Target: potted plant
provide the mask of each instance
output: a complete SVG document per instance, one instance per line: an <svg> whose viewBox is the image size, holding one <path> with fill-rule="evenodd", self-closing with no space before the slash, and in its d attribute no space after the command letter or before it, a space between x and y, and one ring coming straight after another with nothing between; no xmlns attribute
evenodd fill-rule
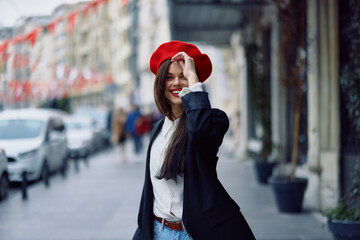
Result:
<svg viewBox="0 0 360 240"><path fill-rule="evenodd" d="M360 66L360 58L358 53L360 49L360 44L359 40L360 32L360 28L358 15L359 5L358 1L346 1L343 7L349 8L353 14L349 14L340 19L340 25L344 26L339 31L347 30L346 38L341 41L351 50L342 61L340 81L340 96L345 99L343 106L343 110L341 118L342 124L352 132L353 139L357 139L360 133L360 118L356 117L360 108L360 103L359 99L360 95L360 80L359 76ZM347 169L346 165L349 164L350 172L343 176L345 188L344 193L335 206L330 208L325 211L325 216L328 218L327 225L336 240L347 239L360 239L360 159L355 157L352 166L348 160L343 161L342 169ZM352 143L354 147L350 149L342 145L342 151L353 153L352 149L356 150L356 140L346 140ZM346 132L344 131L340 134L345 137ZM349 182L347 185L347 178Z"/></svg>
<svg viewBox="0 0 360 240"><path fill-rule="evenodd" d="M303 200L308 181L307 178L296 177L296 169L298 164L299 146L300 122L304 84L306 83L304 71L305 67L305 15L306 5L304 1L288 0L290 1L273 0L277 7L279 15L280 31L279 58L279 63L281 64L280 77L280 81L286 89L288 103L291 107L293 116L292 131L293 135L291 157L291 173L284 175L276 176L269 179L269 182L273 188L276 201L279 211L284 212L298 212L302 211Z"/></svg>
<svg viewBox="0 0 360 240"><path fill-rule="evenodd" d="M339 200L337 205L333 207L326 210L325 215L328 219L327 223L330 231L333 235L336 240L349 239L360 239L360 163L359 161L354 164L353 170L351 174L351 183L349 187L343 197Z"/></svg>
<svg viewBox="0 0 360 240"><path fill-rule="evenodd" d="M253 157L251 157L255 160L254 165L255 170L256 174L257 181L261 184L266 184L268 183L268 179L272 176L273 170L277 163L274 161L270 161L267 157L265 158L255 153L251 153Z"/></svg>
<svg viewBox="0 0 360 240"><path fill-rule="evenodd" d="M247 69L249 86L249 97L251 104L252 102L254 119L253 124L260 126L261 132L262 133L254 134L260 141L260 147L257 151L249 150L248 154L254 161L254 166L257 179L260 184L267 184L268 178L272 175L272 171L277 162L271 160L269 157L272 151L271 126L270 95L270 79L269 74L270 70L269 64L265 59L264 55L266 55L267 47L260 47L255 44L249 44L246 48Z"/></svg>

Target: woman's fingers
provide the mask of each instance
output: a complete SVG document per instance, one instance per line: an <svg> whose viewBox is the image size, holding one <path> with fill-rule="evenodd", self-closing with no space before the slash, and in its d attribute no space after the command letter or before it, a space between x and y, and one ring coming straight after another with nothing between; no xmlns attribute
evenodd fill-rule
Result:
<svg viewBox="0 0 360 240"><path fill-rule="evenodd" d="M171 58L172 63L173 62L179 62L180 66L184 69L187 68L185 69L191 70L189 69L194 68L195 70L195 65L193 59L190 57L184 52L180 52L176 54Z"/></svg>
<svg viewBox="0 0 360 240"><path fill-rule="evenodd" d="M184 52L180 52L176 54L172 57L171 61L179 61L184 60L184 61L192 59L191 57Z"/></svg>
<svg viewBox="0 0 360 240"><path fill-rule="evenodd" d="M173 62L176 61L185 60L185 54L187 53L181 52L180 52L176 54L172 57L171 61Z"/></svg>
<svg viewBox="0 0 360 240"><path fill-rule="evenodd" d="M182 59L181 61L178 61L178 62L183 70L185 67L185 63Z"/></svg>
<svg viewBox="0 0 360 240"><path fill-rule="evenodd" d="M184 77L189 80L189 86L190 86L194 83L198 82L199 81L198 78L196 74L196 70L194 60L188 55L184 52L180 52L176 54L171 58L172 63L173 62L178 62L180 66L183 70Z"/></svg>

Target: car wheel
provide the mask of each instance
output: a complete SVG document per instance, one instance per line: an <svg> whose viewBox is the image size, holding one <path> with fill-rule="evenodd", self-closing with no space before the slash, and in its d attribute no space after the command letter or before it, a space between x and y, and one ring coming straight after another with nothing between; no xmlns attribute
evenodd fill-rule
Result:
<svg viewBox="0 0 360 240"><path fill-rule="evenodd" d="M49 174L50 176L48 164L45 161L42 168L41 177L41 179L44 183L47 188L49 185Z"/></svg>
<svg viewBox="0 0 360 240"><path fill-rule="evenodd" d="M0 200L2 200L6 198L8 193L9 183L8 179L6 175L7 174L2 174L1 178L0 179Z"/></svg>

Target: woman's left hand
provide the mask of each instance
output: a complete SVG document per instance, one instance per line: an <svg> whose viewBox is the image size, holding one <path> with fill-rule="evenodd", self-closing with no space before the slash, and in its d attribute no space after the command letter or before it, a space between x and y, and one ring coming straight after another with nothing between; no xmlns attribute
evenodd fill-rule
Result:
<svg viewBox="0 0 360 240"><path fill-rule="evenodd" d="M198 75L197 77L195 65L193 58L192 58L184 52L179 52L171 58L171 61L174 62L178 62L183 70L183 74L186 79L188 79L189 87L193 85L194 84L199 82Z"/></svg>

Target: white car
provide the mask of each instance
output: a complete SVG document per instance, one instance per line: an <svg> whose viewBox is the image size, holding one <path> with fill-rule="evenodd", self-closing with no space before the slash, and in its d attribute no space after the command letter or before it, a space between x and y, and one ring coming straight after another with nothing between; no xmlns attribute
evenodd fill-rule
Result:
<svg viewBox="0 0 360 240"><path fill-rule="evenodd" d="M15 182L22 181L24 172L27 172L27 179L31 181L42 178L47 180L50 173L61 169L65 173L67 165L67 156L68 152L67 145L67 138L62 115L57 111L42 109L37 109L22 109L6 110L0 113L0 144L5 150L8 160L8 166L9 180Z"/></svg>
<svg viewBox="0 0 360 240"><path fill-rule="evenodd" d="M0 150L0 200L2 200L6 198L7 196L9 184L7 168L7 161L8 161L4 150L1 147Z"/></svg>
<svg viewBox="0 0 360 240"><path fill-rule="evenodd" d="M75 110L74 115L82 116L86 116L90 117L95 121L94 130L96 134L96 144L95 148L96 150L100 150L107 146L110 142L110 137L111 133L108 131L107 126L108 116L108 112L106 109L100 108L88 108L80 107Z"/></svg>
<svg viewBox="0 0 360 240"><path fill-rule="evenodd" d="M93 150L96 147L95 138L96 133L94 132L95 127L95 123L93 119L89 117L85 116L71 116L71 115L64 118L67 136L67 140L69 153L69 158L86 158Z"/></svg>

